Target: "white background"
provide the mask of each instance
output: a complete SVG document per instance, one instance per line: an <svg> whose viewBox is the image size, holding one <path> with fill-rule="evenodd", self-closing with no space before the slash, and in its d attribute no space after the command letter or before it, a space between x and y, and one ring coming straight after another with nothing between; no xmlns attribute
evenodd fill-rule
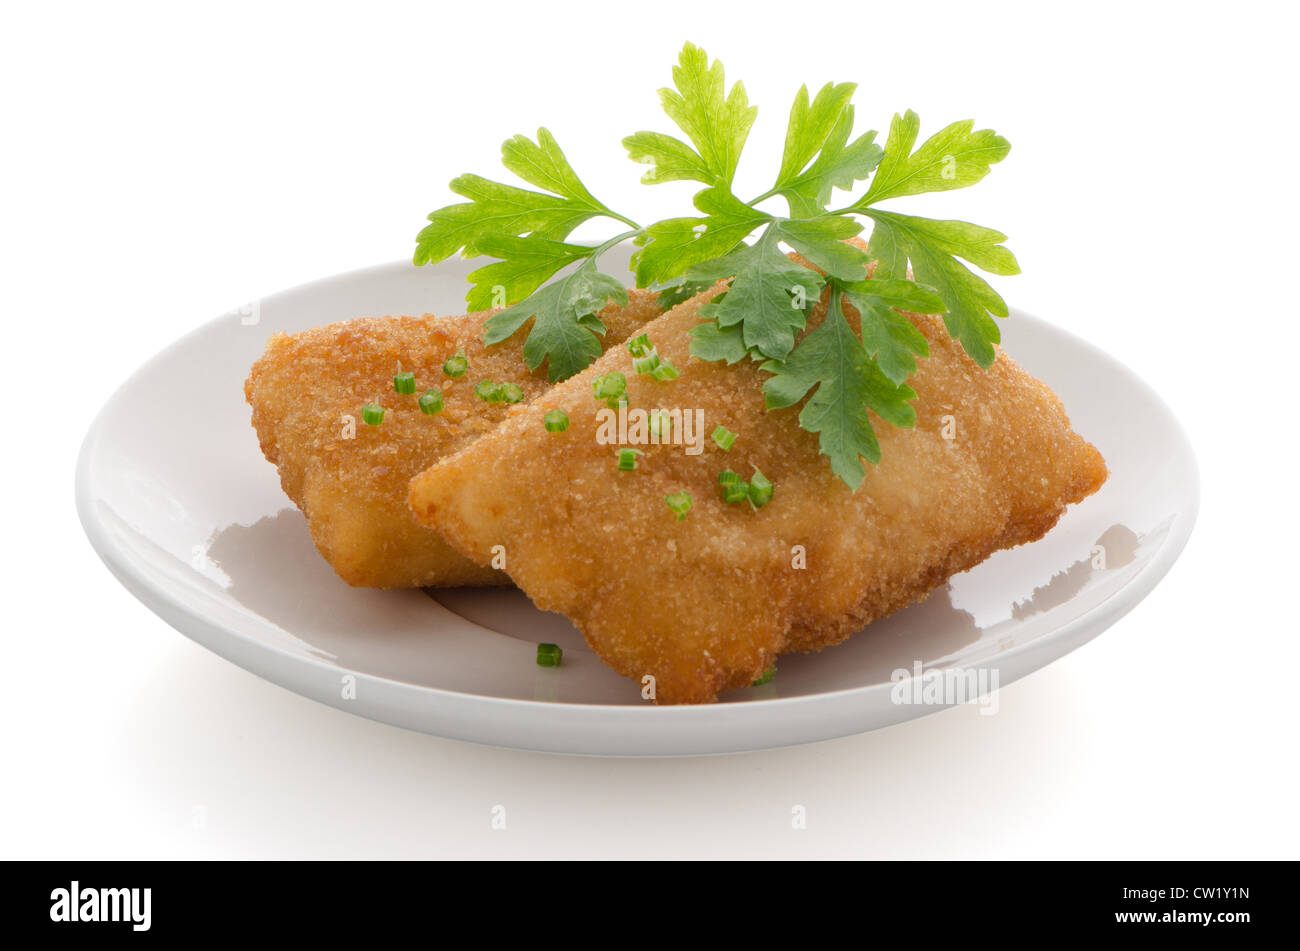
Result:
<svg viewBox="0 0 1300 951"><path fill-rule="evenodd" d="M758 3L442 4L247 4L6 7L0 31L4 389L4 699L0 847L2 857L597 856L1300 857L1297 815L1296 441L1298 140L1294 24L1285 4L1048 4ZM102 401L146 358L199 323L263 294L345 270L408 256L425 213L452 200L444 185L459 171L494 172L500 140L546 123L597 194L641 220L683 212L687 192L641 187L618 142L628 131L666 127L653 94L688 37L721 59L761 109L737 189L763 191L797 84L857 80L858 121L883 129L894 110L916 108L927 132L968 115L1012 140L1013 154L978 188L941 197L943 212L1005 230L1025 272L998 285L1010 302L1091 340L1140 373L1174 407L1199 451L1203 497L1200 522L1181 561L1145 603L1087 647L1003 691L997 717L963 707L886 731L777 752L692 760L609 761L514 753L431 738L358 719L275 688L197 647L147 611L112 579L84 540L74 512L72 482L77 445ZM489 809L509 803L509 830L491 831ZM808 829L790 830L791 804L807 808Z"/></svg>

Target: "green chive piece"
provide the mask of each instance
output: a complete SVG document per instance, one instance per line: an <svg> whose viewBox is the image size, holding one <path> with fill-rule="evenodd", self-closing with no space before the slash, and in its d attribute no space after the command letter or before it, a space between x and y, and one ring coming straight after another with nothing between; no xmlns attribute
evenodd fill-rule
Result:
<svg viewBox="0 0 1300 951"><path fill-rule="evenodd" d="M406 395L414 395L416 386L414 372L407 371L396 374L393 379L395 391L399 394Z"/></svg>
<svg viewBox="0 0 1300 951"><path fill-rule="evenodd" d="M639 374L652 374L661 366L661 362L656 350L652 349L642 355L633 358L633 369Z"/></svg>
<svg viewBox="0 0 1300 951"><path fill-rule="evenodd" d="M456 355L446 361L443 365L443 371L446 376L453 378L458 378L462 376L467 372L468 362L464 354L463 350L459 350Z"/></svg>
<svg viewBox="0 0 1300 951"><path fill-rule="evenodd" d="M518 403L524 400L525 396L523 389L517 383L506 383L499 385L497 393L500 401L510 404Z"/></svg>
<svg viewBox="0 0 1300 951"><path fill-rule="evenodd" d="M621 471L634 471L636 468L636 456L643 454L640 450L624 448L617 451L617 468Z"/></svg>
<svg viewBox="0 0 1300 951"><path fill-rule="evenodd" d="M422 413L429 415L435 415L441 412L444 407L444 398L442 392L436 389L429 389L419 397L417 402Z"/></svg>
<svg viewBox="0 0 1300 951"><path fill-rule="evenodd" d="M620 402L625 400L626 392L626 377L621 373L612 371L612 373L596 377L593 381L593 392L596 399L602 400L611 408L617 408Z"/></svg>
<svg viewBox="0 0 1300 951"><path fill-rule="evenodd" d="M633 369L639 374L646 374L659 381L669 381L677 378L680 374L670 362L660 356L646 334L642 333L628 341L626 346L633 359Z"/></svg>
<svg viewBox="0 0 1300 951"><path fill-rule="evenodd" d="M642 356L652 348L647 334L641 333L627 342L626 347L630 354L634 357Z"/></svg>
<svg viewBox="0 0 1300 951"><path fill-rule="evenodd" d="M745 501L749 498L749 486L747 482L741 481L722 484L723 496L723 501L729 504L734 504Z"/></svg>
<svg viewBox="0 0 1300 951"><path fill-rule="evenodd" d="M371 403L362 407L362 418L364 423L368 425L375 426L380 425L383 421L385 413L385 408L381 406L376 402Z"/></svg>
<svg viewBox="0 0 1300 951"><path fill-rule="evenodd" d="M760 677L752 682L752 686L760 686L768 683L773 680L776 674L776 664L764 671Z"/></svg>
<svg viewBox="0 0 1300 951"><path fill-rule="evenodd" d="M666 382L674 380L680 376L679 372L670 362L665 359L650 374L655 381Z"/></svg>
<svg viewBox="0 0 1300 951"><path fill-rule="evenodd" d="M556 667L560 666L563 654L562 650L558 645L550 643L542 643L538 645L536 662L538 666L545 667Z"/></svg>
<svg viewBox="0 0 1300 951"><path fill-rule="evenodd" d="M731 470L724 470L718 474L717 481L719 485L726 485L739 483L741 481L739 475L735 472Z"/></svg>
<svg viewBox="0 0 1300 951"><path fill-rule="evenodd" d="M712 432L711 437L717 446L724 451L729 451L737 438L737 434L720 425Z"/></svg>
<svg viewBox="0 0 1300 951"><path fill-rule="evenodd" d="M497 384L489 380L483 380L478 383L475 388L475 394L480 399L489 402L495 402L499 400L499 388Z"/></svg>
<svg viewBox="0 0 1300 951"><path fill-rule="evenodd" d="M543 417L545 428L548 432L564 432L569 426L569 419L566 413L562 410L555 409L548 412Z"/></svg>
<svg viewBox="0 0 1300 951"><path fill-rule="evenodd" d="M671 494L665 497L665 502L668 506L676 515L676 520L680 521L684 519L691 508L693 503L692 498L688 492L683 491L675 494Z"/></svg>
<svg viewBox="0 0 1300 951"><path fill-rule="evenodd" d="M770 502L773 496L774 488L773 483L765 477L763 473L755 466L749 484L748 499L756 510Z"/></svg>
<svg viewBox="0 0 1300 951"><path fill-rule="evenodd" d="M670 436L672 428L672 416L666 411L659 408L649 411L648 418L649 431L661 440Z"/></svg>

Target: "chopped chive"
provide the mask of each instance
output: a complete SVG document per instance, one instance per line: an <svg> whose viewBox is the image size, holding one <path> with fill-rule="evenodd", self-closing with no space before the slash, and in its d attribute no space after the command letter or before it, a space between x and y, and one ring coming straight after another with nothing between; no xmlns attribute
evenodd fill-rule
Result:
<svg viewBox="0 0 1300 951"><path fill-rule="evenodd" d="M755 466L749 484L748 499L756 510L770 502L773 496L774 488L773 483L765 477L763 473Z"/></svg>
<svg viewBox="0 0 1300 951"><path fill-rule="evenodd" d="M557 667L561 665L563 651L558 645L550 643L540 643L537 648L537 655L536 662L538 666L545 667Z"/></svg>
<svg viewBox="0 0 1300 951"><path fill-rule="evenodd" d="M546 430L549 432L564 432L569 426L569 419L567 415L564 411L556 409L548 412L543 417Z"/></svg>
<svg viewBox="0 0 1300 951"><path fill-rule="evenodd" d="M626 401L626 378L622 373L613 372L608 374L596 377L593 381L593 392L596 399L602 400L611 408L617 408L620 402Z"/></svg>
<svg viewBox="0 0 1300 951"><path fill-rule="evenodd" d="M692 498L688 492L683 491L675 494L671 494L665 497L665 502L668 506L676 515L676 520L680 521L684 519L692 506Z"/></svg>
<svg viewBox="0 0 1300 951"><path fill-rule="evenodd" d="M646 374L659 381L669 381L677 378L680 374L670 362L660 356L646 334L642 333L628 341L626 346L633 359L633 369L639 374Z"/></svg>
<svg viewBox="0 0 1300 951"><path fill-rule="evenodd" d="M648 418L649 431L661 440L670 436L672 428L672 416L666 411L659 408L649 411Z"/></svg>
<svg viewBox="0 0 1300 951"><path fill-rule="evenodd" d="M630 354L634 357L641 356L652 347L647 334L641 333L627 342L626 347Z"/></svg>
<svg viewBox="0 0 1300 951"><path fill-rule="evenodd" d="M446 361L443 365L443 371L446 376L453 378L458 378L462 376L467 372L468 362L464 354L463 350L458 350L457 354Z"/></svg>
<svg viewBox="0 0 1300 951"><path fill-rule="evenodd" d="M745 501L749 498L749 486L747 482L741 481L726 483L722 485L724 503L733 504Z"/></svg>
<svg viewBox="0 0 1300 951"><path fill-rule="evenodd" d="M735 472L731 470L724 470L718 474L717 481L719 485L737 484L741 481L739 475Z"/></svg>
<svg viewBox="0 0 1300 951"><path fill-rule="evenodd" d="M514 404L522 401L526 398L522 387L515 383L496 383L490 380L481 380L475 387L475 393L478 398L486 402Z"/></svg>
<svg viewBox="0 0 1300 951"><path fill-rule="evenodd" d="M773 666L764 671L759 678L752 682L752 686L760 686L768 683L773 680L776 674L776 667L774 663Z"/></svg>
<svg viewBox="0 0 1300 951"><path fill-rule="evenodd" d="M398 372L393 378L395 391L399 394L406 395L410 395L414 394L416 386L414 372Z"/></svg>
<svg viewBox="0 0 1300 951"><path fill-rule="evenodd" d="M368 425L375 426L380 425L383 421L385 413L385 408L381 406L376 402L371 403L362 407L362 418L364 423Z"/></svg>
<svg viewBox="0 0 1300 951"><path fill-rule="evenodd" d="M435 415L442 411L444 406L444 398L442 392L436 389L429 389L419 397L417 402L422 413L429 415Z"/></svg>
<svg viewBox="0 0 1300 951"><path fill-rule="evenodd" d="M624 448L617 451L617 468L621 471L634 471L636 468L636 456L643 454L640 450Z"/></svg>
<svg viewBox="0 0 1300 951"><path fill-rule="evenodd" d="M652 348L640 355L633 357L633 369L639 374L652 374L662 365L658 353Z"/></svg>
<svg viewBox="0 0 1300 951"><path fill-rule="evenodd" d="M680 375L678 370L668 361L665 358L653 371L650 375L655 380L661 382L667 382L677 379Z"/></svg>
<svg viewBox="0 0 1300 951"><path fill-rule="evenodd" d="M711 437L717 446L724 451L729 451L737 438L737 434L720 425L712 432Z"/></svg>

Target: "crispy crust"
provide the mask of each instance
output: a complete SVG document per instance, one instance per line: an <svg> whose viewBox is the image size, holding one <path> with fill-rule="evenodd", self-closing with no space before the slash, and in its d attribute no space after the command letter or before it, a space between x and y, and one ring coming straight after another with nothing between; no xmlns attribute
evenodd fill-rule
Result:
<svg viewBox="0 0 1300 951"><path fill-rule="evenodd" d="M766 413L760 390L765 375L748 359L731 367L689 359L689 332L714 288L642 328L682 373L667 385L634 375L625 348L619 348L467 448L413 479L410 500L417 519L436 528L465 555L485 564L493 545L506 546L506 572L542 608L569 616L603 660L627 677L655 676L658 703L706 702L755 680L782 652L818 650L839 642L866 623L898 610L1002 548L1034 541L1053 527L1067 506L1096 491L1107 477L1100 453L1072 431L1057 396L1001 353L991 370L980 369L931 317L911 317L929 342L931 355L909 383L918 394L916 428L903 431L873 419L883 456L855 494L833 476L812 435L798 427L797 408ZM740 434L729 454L707 442L703 455L687 456L679 446L643 446L636 473L616 472L612 447L598 444L591 378L614 369L627 374L631 407L701 408L706 436L719 423ZM722 503L715 476L726 467L748 476L755 464L777 485L773 502L760 510ZM663 496L689 490L695 504L685 521L675 521ZM546 433L540 415L553 406L566 410L572 423L564 434ZM956 439L944 439L948 415L955 418ZM796 546L803 546L807 568L796 568ZM810 329L825 316L823 304L810 317Z"/></svg>
<svg viewBox="0 0 1300 951"><path fill-rule="evenodd" d="M383 588L505 584L509 580L491 567L481 567L452 549L435 531L415 522L406 503L409 480L441 457L464 448L507 416L511 408L478 400L473 389L480 380L518 383L531 400L548 390L544 367L530 374L522 360L523 330L504 343L486 349L482 343L482 324L492 311L453 317L390 317L349 320L292 335L274 334L244 386L263 453L278 469L284 491L307 517L314 544L343 580L352 585ZM618 344L660 313L654 294L631 290L627 307L611 305L599 314L608 330L602 341L606 347ZM417 394L432 386L443 390L444 412L432 417L420 413L415 397L394 394L392 379L398 364L416 374ZM470 369L459 381L443 376L441 365L463 347ZM366 426L360 408L376 397L387 410L381 426ZM355 419L355 436L347 438L344 416Z"/></svg>

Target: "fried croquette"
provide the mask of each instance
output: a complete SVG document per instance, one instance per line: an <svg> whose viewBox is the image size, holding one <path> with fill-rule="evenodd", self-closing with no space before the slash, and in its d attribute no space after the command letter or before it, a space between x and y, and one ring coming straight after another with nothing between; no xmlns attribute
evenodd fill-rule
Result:
<svg viewBox="0 0 1300 951"><path fill-rule="evenodd" d="M480 381L517 384L526 399L534 399L549 389L544 366L530 374L521 356L526 330L498 345L482 345L483 322L492 311L453 317L394 317L353 319L291 335L275 333L244 386L263 453L278 469L284 491L306 516L315 546L345 582L357 586L385 588L506 584L509 580L498 570L478 565L455 551L435 531L415 522L406 501L410 479L445 455L460 450L524 405L485 401L474 394ZM607 328L601 345L615 346L661 312L653 292L632 290L626 307L611 303L598 315ZM444 408L435 415L425 415L416 401L428 388L441 390ZM468 371L458 379L444 375L442 364L461 350L467 359ZM394 376L400 370L415 373L415 394L395 393ZM384 408L382 423L366 424L362 408L374 401Z"/></svg>
<svg viewBox="0 0 1300 951"><path fill-rule="evenodd" d="M657 703L701 703L760 678L783 652L820 650L910 603L998 550L1035 541L1053 527L1068 506L1097 491L1108 475L1100 453L1072 430L1059 398L1000 351L991 369L983 370L947 335L939 318L908 315L931 348L909 385L917 392L915 429L895 428L872 416L882 455L855 493L834 475L813 434L799 427L799 406L766 412L761 387L768 375L749 359L730 366L689 357L689 333L715 288L676 307L641 329L681 373L673 383L634 373L627 348L617 348L455 455L447 456L412 481L410 500L416 515L477 563L486 564L494 546L504 546L505 571L538 606L570 617L595 652L620 674L653 686ZM593 400L593 378L614 371L625 374L630 407L702 409L707 433L720 425L739 435L728 452L709 442L702 455L688 455L680 445L640 445L634 471L618 471L614 447L596 440L603 403ZM717 476L726 469L748 480L756 466L775 486L772 500L760 508L723 502ZM566 432L546 432L541 415L549 408L563 409L571 422ZM686 491L694 504L680 521L664 500ZM809 330L826 316L824 299L809 317ZM846 305L849 322L857 331L858 314Z"/></svg>

